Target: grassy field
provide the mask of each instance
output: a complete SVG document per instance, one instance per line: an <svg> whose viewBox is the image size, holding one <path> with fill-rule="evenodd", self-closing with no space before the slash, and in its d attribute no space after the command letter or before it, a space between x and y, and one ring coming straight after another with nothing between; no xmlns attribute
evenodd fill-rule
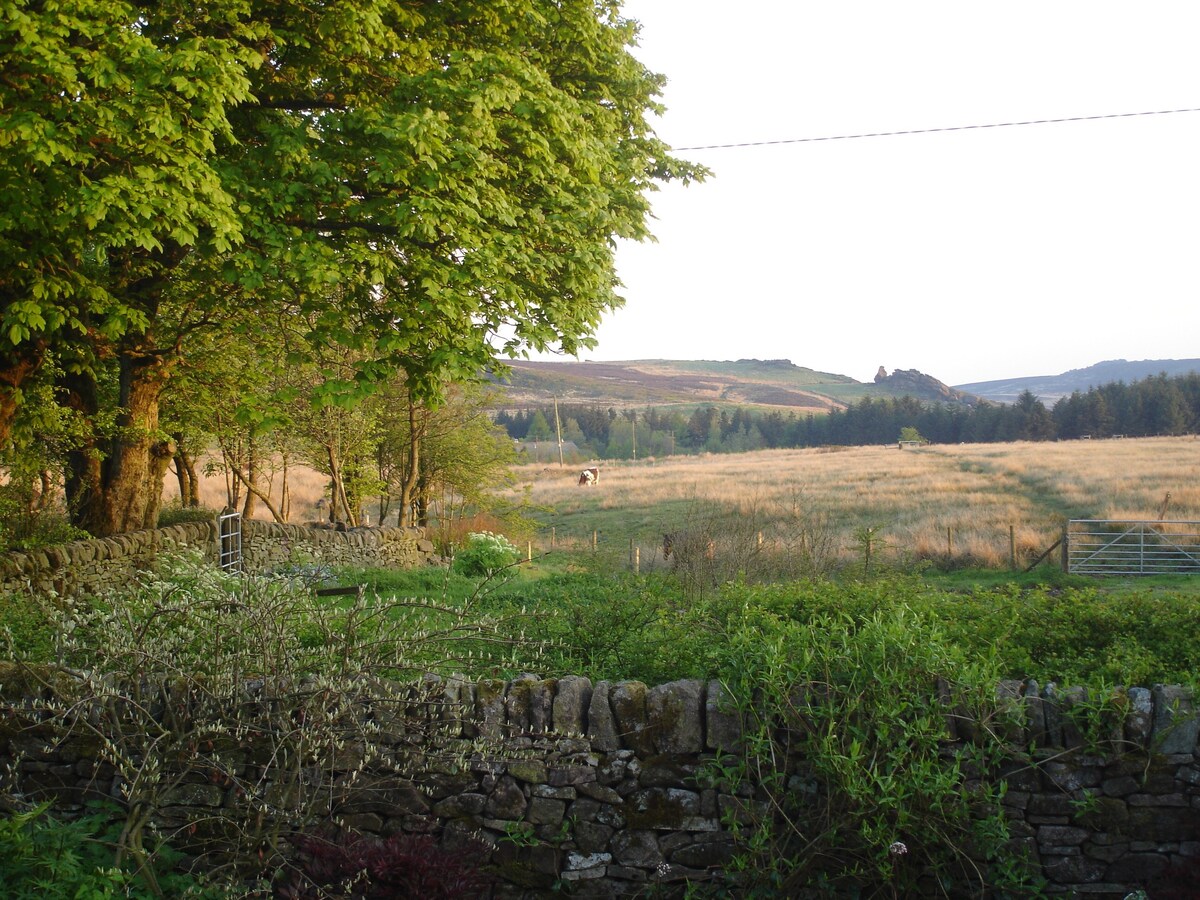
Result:
<svg viewBox="0 0 1200 900"><path fill-rule="evenodd" d="M604 463L597 487L578 487L578 470L538 465L519 468L514 495L533 505L539 528L534 546L573 544L589 545L593 539L611 551L628 550L631 541L640 548L641 566L661 564L662 534L690 528L722 533L732 541L762 540L764 547L820 546L844 564L861 557L868 539L884 558L926 559L953 565L1009 566L1011 525L1018 564L1029 563L1056 540L1067 518L1157 519L1169 492L1166 519L1200 519L1200 443L1193 437L1038 443L942 445L900 451L894 446L784 450Z"/></svg>
<svg viewBox="0 0 1200 900"><path fill-rule="evenodd" d="M662 567L663 533L685 531L712 533L726 546L722 550L743 560L759 550L801 552L832 568L862 561L867 539L878 562L927 559L944 568L968 566L1007 568L1010 564L1010 527L1018 568L1029 564L1056 540L1067 518L1157 519L1168 494L1166 519L1200 520L1200 442L1190 437L1039 443L936 445L899 451L895 445L787 450L603 462L599 486L578 487L578 467L541 463L519 467L508 499L526 504L537 527L532 542L533 550L590 548L593 542L628 566L631 542L639 551L640 568ZM302 466L289 470L291 522L323 517L316 504L326 489L326 478ZM203 480L203 503L217 509L225 504L225 481L216 475ZM173 485L168 481L167 499L174 499Z"/></svg>

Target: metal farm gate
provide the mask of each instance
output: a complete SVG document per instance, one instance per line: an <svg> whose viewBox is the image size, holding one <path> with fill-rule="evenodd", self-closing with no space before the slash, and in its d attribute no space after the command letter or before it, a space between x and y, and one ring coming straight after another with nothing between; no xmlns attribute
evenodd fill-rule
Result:
<svg viewBox="0 0 1200 900"><path fill-rule="evenodd" d="M242 522L240 513L227 509L218 517L219 531L219 563L222 571L239 572L243 571L242 548Z"/></svg>
<svg viewBox="0 0 1200 900"><path fill-rule="evenodd" d="M1200 522L1182 521L1071 520L1068 524L1066 562L1067 571L1078 574L1112 575L1200 574Z"/></svg>

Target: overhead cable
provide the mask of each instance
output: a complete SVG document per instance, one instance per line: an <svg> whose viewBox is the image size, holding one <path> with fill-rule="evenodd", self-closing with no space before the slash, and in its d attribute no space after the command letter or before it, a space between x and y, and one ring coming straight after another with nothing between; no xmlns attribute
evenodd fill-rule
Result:
<svg viewBox="0 0 1200 900"><path fill-rule="evenodd" d="M1062 123L1200 112L1200 108L1173 109L1055 118L968 125L912 129L893 131L835 135L789 139L675 147L671 149L675 152L767 146L816 142L960 131Z"/></svg>

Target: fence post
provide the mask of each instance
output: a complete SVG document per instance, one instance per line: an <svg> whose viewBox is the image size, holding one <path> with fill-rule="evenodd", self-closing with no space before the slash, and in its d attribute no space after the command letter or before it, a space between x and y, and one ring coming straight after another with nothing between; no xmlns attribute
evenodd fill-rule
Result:
<svg viewBox="0 0 1200 900"><path fill-rule="evenodd" d="M1009 530L1009 540L1010 562L1010 570L1016 570L1015 547L1015 527L1010 523Z"/></svg>
<svg viewBox="0 0 1200 900"><path fill-rule="evenodd" d="M532 562L532 540L527 541L527 561Z"/></svg>
<svg viewBox="0 0 1200 900"><path fill-rule="evenodd" d="M1069 572L1069 523L1063 526L1061 545L1061 568L1064 573Z"/></svg>
<svg viewBox="0 0 1200 900"><path fill-rule="evenodd" d="M598 538L598 534L597 530L593 530L592 541L592 548L595 552L597 548Z"/></svg>
<svg viewBox="0 0 1200 900"><path fill-rule="evenodd" d="M550 544L551 549L554 549L556 545L556 526L552 525L551 529Z"/></svg>
<svg viewBox="0 0 1200 900"><path fill-rule="evenodd" d="M951 526L946 526L947 548L947 557L952 559L953 555L952 534Z"/></svg>

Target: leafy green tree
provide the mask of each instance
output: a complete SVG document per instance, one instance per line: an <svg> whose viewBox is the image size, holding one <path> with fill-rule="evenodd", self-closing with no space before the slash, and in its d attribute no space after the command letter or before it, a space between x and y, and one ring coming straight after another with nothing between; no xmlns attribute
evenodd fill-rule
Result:
<svg viewBox="0 0 1200 900"><path fill-rule="evenodd" d="M563 425L563 435L564 441L574 443L580 450L584 450L587 443L587 437L583 431L578 421L574 418L567 418Z"/></svg>
<svg viewBox="0 0 1200 900"><path fill-rule="evenodd" d="M381 524L395 511L398 523L427 525L434 514L443 525L456 517L461 518L470 510L492 510L498 503L493 490L506 484L508 468L516 461L516 452L506 432L488 417L489 396L480 385L456 386L449 391L446 402L435 407L414 402L402 384L386 390L375 452L381 488L378 511ZM417 439L417 453L412 452L414 431Z"/></svg>
<svg viewBox="0 0 1200 900"><path fill-rule="evenodd" d="M535 411L527 434L526 439L530 441L547 441L553 439L554 433L541 409Z"/></svg>
<svg viewBox="0 0 1200 900"><path fill-rule="evenodd" d="M30 2L9 2L0 16L0 441L6 443L27 380L55 353L68 371L63 396L96 429L76 472L78 521L99 535L145 526L169 444L159 422L163 391L200 334L239 332L247 342L287 321L302 321L307 333L287 353L299 361L321 346L339 345L359 355L350 373L332 373L315 398L319 405L353 402L401 369L415 398L437 401L447 381L474 378L496 353L588 346L601 314L619 304L613 267L613 238L645 238L649 191L660 181L699 177L704 171L672 158L646 122L662 83L630 54L637 30L614 2L517 0L500 8L480 0L410 6L394 0L247 6L239 0L195 4L81 0L67 8ZM106 411L115 411L113 428L101 430Z"/></svg>
<svg viewBox="0 0 1200 900"><path fill-rule="evenodd" d="M605 449L604 456L608 459L630 459L633 454L633 443L634 439L633 432L634 424L627 418L619 415L611 424L609 430L609 439Z"/></svg>

